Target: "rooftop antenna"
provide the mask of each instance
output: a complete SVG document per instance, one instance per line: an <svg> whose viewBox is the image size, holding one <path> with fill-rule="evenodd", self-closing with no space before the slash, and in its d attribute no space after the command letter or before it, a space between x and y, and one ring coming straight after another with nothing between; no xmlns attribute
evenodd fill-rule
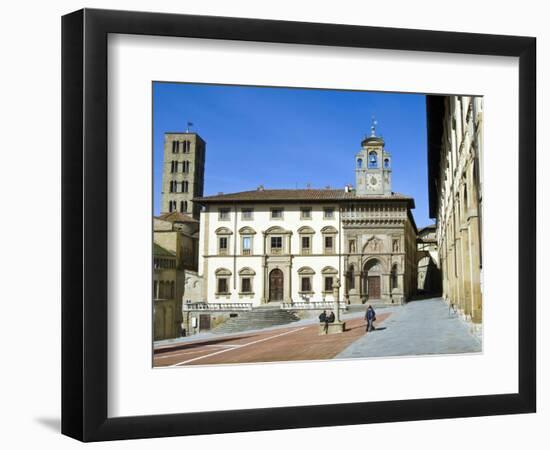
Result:
<svg viewBox="0 0 550 450"><path fill-rule="evenodd" d="M190 127L194 126L195 125L191 122L189 121L188 120L187 125L186 133L189 133L190 131Z"/></svg>

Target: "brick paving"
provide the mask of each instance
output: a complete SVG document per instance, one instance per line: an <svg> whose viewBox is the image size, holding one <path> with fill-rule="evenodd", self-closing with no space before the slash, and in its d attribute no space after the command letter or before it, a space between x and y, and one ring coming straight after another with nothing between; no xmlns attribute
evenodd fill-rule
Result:
<svg viewBox="0 0 550 450"><path fill-rule="evenodd" d="M154 367L173 366L227 364L263 362L316 360L332 359L347 347L365 334L365 323L361 313L361 317L344 318L348 329L345 333L326 335L318 335L319 327L318 323L300 325L299 322L287 327L279 327L275 329L235 335L226 335L219 337L212 337L202 340L194 340L156 348L154 352ZM377 324L381 324L391 313L378 313Z"/></svg>

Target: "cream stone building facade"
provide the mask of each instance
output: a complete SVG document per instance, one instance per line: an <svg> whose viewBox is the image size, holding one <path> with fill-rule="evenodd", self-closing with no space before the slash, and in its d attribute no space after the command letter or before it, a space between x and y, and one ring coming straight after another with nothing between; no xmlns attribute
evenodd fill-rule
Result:
<svg viewBox="0 0 550 450"><path fill-rule="evenodd" d="M475 326L479 326L482 321L482 249L483 123L483 99L479 97L457 96L427 96L428 156L430 216L436 219L436 235L443 282L443 296L448 302L456 307L461 315Z"/></svg>
<svg viewBox="0 0 550 450"><path fill-rule="evenodd" d="M255 306L285 303L334 301L334 283L341 282L340 301L351 304L370 302L401 304L415 293L417 284L416 259L416 227L411 211L414 207L414 199L391 191L391 155L385 148L384 140L376 135L373 127L371 135L364 139L354 161L350 156L350 169L355 165L356 189L350 186L342 190L321 189L270 190L260 187L256 190L196 198L195 202L202 204L199 250L199 275L203 276L203 298L209 302L251 303Z"/></svg>

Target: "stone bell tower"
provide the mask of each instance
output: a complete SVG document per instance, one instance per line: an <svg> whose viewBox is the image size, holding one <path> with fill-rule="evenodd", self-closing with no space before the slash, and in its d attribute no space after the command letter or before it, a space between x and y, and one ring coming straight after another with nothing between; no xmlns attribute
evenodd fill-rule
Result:
<svg viewBox="0 0 550 450"><path fill-rule="evenodd" d="M198 220L200 212L200 206L193 203L192 198L203 196L204 180L204 172L206 145L205 141L197 134L189 130L189 122L186 132L167 132L164 136L164 157L162 187L161 213L178 212L189 214Z"/></svg>
<svg viewBox="0 0 550 450"><path fill-rule="evenodd" d="M359 196L380 195L391 195L391 155L384 149L385 143L382 137L376 136L375 127L377 123L373 117L370 136L366 137L361 143L361 149L356 155L356 193Z"/></svg>

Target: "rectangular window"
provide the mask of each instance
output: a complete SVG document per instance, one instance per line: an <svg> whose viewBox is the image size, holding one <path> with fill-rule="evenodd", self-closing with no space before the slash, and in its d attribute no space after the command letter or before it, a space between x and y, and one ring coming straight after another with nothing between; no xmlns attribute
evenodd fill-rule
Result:
<svg viewBox="0 0 550 450"><path fill-rule="evenodd" d="M218 281L218 293L228 293L228 283L226 278L219 278Z"/></svg>
<svg viewBox="0 0 550 450"><path fill-rule="evenodd" d="M252 291L251 279L249 278L242 278L241 291L241 292L246 293L251 293Z"/></svg>
<svg viewBox="0 0 550 450"><path fill-rule="evenodd" d="M228 238L226 237L220 237L219 240L219 253L221 254L225 254L227 253L228 245Z"/></svg>
<svg viewBox="0 0 550 450"><path fill-rule="evenodd" d="M301 280L301 291L304 292L311 292L311 278L309 277L302 277Z"/></svg>
<svg viewBox="0 0 550 450"><path fill-rule="evenodd" d="M229 216L230 210L229 208L220 208L219 211L219 220L229 220Z"/></svg>
<svg viewBox="0 0 550 450"><path fill-rule="evenodd" d="M245 220L252 220L253 218L253 209L251 208L243 208L242 211L242 219Z"/></svg>
<svg viewBox="0 0 550 450"><path fill-rule="evenodd" d="M325 236L324 241L325 239L325 251L328 252L333 252L333 237L331 236Z"/></svg>
<svg viewBox="0 0 550 450"><path fill-rule="evenodd" d="M327 219L333 219L334 217L334 208L324 208L324 218Z"/></svg>
<svg viewBox="0 0 550 450"><path fill-rule="evenodd" d="M242 245L243 255L250 255L251 253L251 242L252 238L249 236L243 236L242 241Z"/></svg>
<svg viewBox="0 0 550 450"><path fill-rule="evenodd" d="M302 208L301 209L301 219L311 219L311 216L312 208L306 207Z"/></svg>
<svg viewBox="0 0 550 450"><path fill-rule="evenodd" d="M282 251L282 237L278 236L273 236L270 241L271 245L271 251L274 253L281 253Z"/></svg>
<svg viewBox="0 0 550 450"><path fill-rule="evenodd" d="M271 210L271 218L274 219L282 219L283 217L283 209L281 208L275 208Z"/></svg>
<svg viewBox="0 0 550 450"><path fill-rule="evenodd" d="M311 250L311 241L310 236L302 236L301 240L302 248L302 253L307 254L309 254Z"/></svg>
<svg viewBox="0 0 550 450"><path fill-rule="evenodd" d="M328 292L333 290L333 277L325 277L324 288L325 286L325 291Z"/></svg>

